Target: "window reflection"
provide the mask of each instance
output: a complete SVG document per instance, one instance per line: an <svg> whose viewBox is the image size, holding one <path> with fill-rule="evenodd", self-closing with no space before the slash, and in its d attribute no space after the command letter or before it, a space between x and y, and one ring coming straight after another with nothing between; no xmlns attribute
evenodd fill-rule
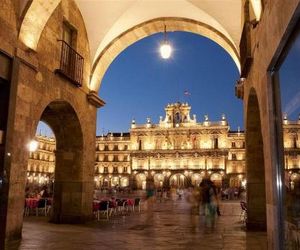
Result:
<svg viewBox="0 0 300 250"><path fill-rule="evenodd" d="M284 216L285 224L285 249L299 249L300 229L299 231L300 221L300 152L298 135L300 131L299 115L300 113L300 63L300 35L298 35L294 41L279 71L280 81L281 108L283 116L282 119L282 124L284 152L285 183L284 187L285 195L284 206L285 218Z"/></svg>

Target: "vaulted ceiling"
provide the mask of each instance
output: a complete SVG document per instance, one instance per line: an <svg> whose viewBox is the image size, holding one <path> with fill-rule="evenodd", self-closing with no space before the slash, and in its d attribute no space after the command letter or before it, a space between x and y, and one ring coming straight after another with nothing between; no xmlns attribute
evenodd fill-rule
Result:
<svg viewBox="0 0 300 250"><path fill-rule="evenodd" d="M85 23L89 42L91 57L90 59L93 64L93 67L90 86L92 90L98 90L100 86L103 75L110 64L119 53L131 44L142 38L155 33L163 31L164 25L166 25L168 31L184 31L193 32L207 37L214 41L224 48L231 56L239 69L239 41L241 36L242 26L242 0L74 0L78 6ZM43 28L53 12L60 2L69 0L33 0L28 8L22 25L20 31L20 40L32 49L36 49ZM24 6L25 0L21 0Z"/></svg>

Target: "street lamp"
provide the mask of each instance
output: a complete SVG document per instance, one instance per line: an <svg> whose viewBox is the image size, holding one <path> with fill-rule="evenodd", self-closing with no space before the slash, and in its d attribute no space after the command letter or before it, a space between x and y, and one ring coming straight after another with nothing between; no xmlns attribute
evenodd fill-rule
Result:
<svg viewBox="0 0 300 250"><path fill-rule="evenodd" d="M169 59L172 53L172 49L171 45L167 39L166 24L164 27L164 39L161 44L160 47L160 53L162 58L165 59Z"/></svg>
<svg viewBox="0 0 300 250"><path fill-rule="evenodd" d="M37 150L38 146L38 142L35 140L31 140L28 144L28 150L31 152L33 152Z"/></svg>

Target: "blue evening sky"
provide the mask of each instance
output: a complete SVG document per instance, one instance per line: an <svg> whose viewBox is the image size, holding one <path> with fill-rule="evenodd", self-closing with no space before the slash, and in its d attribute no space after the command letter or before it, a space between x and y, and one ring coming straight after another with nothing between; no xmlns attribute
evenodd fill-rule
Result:
<svg viewBox="0 0 300 250"><path fill-rule="evenodd" d="M162 59L158 52L159 45L163 38L163 34L159 33L140 40L123 51L113 62L108 69L104 77L100 88L99 95L107 104L98 111L97 124L97 134L112 132L125 132L129 130L131 121L134 117L139 125L146 122L146 118L150 117L153 122L157 123L160 115L164 116L164 108L168 103L181 102L188 102L192 108L191 115L196 114L199 122L204 120L204 115L208 114L210 120L215 121L220 120L221 114L226 114L232 130L237 130L239 125L243 130L243 108L242 101L236 98L234 94L235 81L239 78L238 70L232 59L222 47L207 38L187 32L168 32L168 39L174 48L172 58L168 60ZM190 96L184 96L185 89L189 92Z"/></svg>
<svg viewBox="0 0 300 250"><path fill-rule="evenodd" d="M281 96L282 112L287 114L289 120L297 120L300 113L300 80L299 82L300 76L300 36L298 36L290 50L280 70L280 88Z"/></svg>
<svg viewBox="0 0 300 250"><path fill-rule="evenodd" d="M170 60L164 60L160 58L158 51L159 44L163 37L162 33L150 36L137 42L123 51L110 66L105 75L99 93L100 97L108 103L98 111L97 122L97 135L109 132L125 132L129 130L131 119L135 117L137 124L145 123L147 117L151 118L153 122L157 123L160 115L164 116L164 108L167 103L173 103L178 101L187 102L192 106L192 114L196 114L198 121L202 121L205 114L209 115L210 120L219 120L222 113L226 114L232 130L236 130L239 125L243 130L243 112L242 101L234 97L234 88L235 82L239 77L238 71L232 59L220 46L208 39L191 33L183 32L172 32L167 34L175 50ZM300 86L299 82L300 76L300 37L297 38L280 70L280 84L282 112L287 113L290 120L297 120L300 112ZM53 135L51 129L40 121L37 132L49 136ZM186 90L192 95L184 96Z"/></svg>

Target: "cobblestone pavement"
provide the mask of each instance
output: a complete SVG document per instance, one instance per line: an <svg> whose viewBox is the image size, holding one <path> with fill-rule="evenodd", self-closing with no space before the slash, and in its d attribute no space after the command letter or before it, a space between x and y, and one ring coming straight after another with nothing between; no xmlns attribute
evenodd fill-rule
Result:
<svg viewBox="0 0 300 250"><path fill-rule="evenodd" d="M192 214L189 204L183 200L179 200L174 202L168 201L154 204L152 211L146 210L143 208L141 213L136 211L123 216L119 215L114 216L108 220L103 219L99 221L94 221L84 225L60 225L48 223L45 218L32 216L25 218L23 229L23 238L19 245L10 245L9 250L19 249L24 250L46 249L65 250L72 249L76 250L109 249L116 249L120 250L127 249L133 250L138 249L170 249L174 250L187 249L217 249L240 250L246 249L254 250L267 249L266 233L260 232L245 232L239 217L240 210L238 202L223 202L221 205L221 211L222 215L217 218L216 227L212 230L204 227L203 216Z"/></svg>

